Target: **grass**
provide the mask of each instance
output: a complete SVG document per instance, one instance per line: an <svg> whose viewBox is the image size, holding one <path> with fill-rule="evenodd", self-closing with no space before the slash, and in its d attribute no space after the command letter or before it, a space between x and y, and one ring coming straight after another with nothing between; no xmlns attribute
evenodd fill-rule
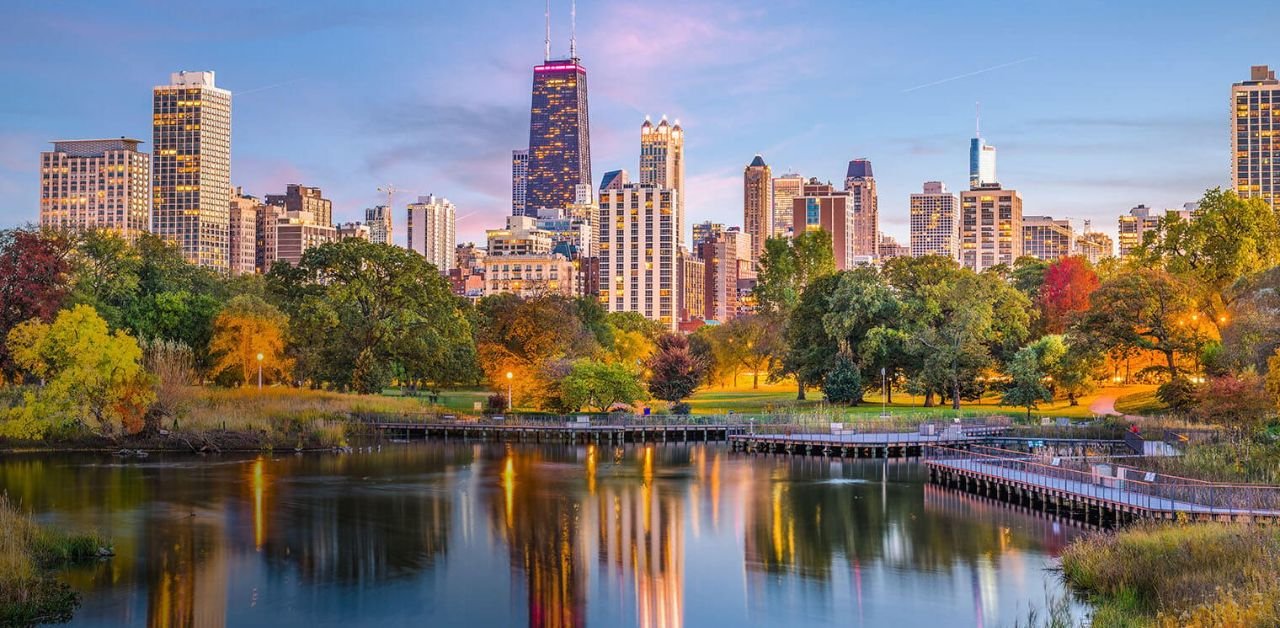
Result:
<svg viewBox="0 0 1280 628"><path fill-rule="evenodd" d="M1280 533L1274 528L1227 524L1144 524L1113 533L1099 533L1074 541L1061 556L1064 579L1077 590L1087 594L1096 605L1092 626L1247 626L1280 624Z"/></svg>
<svg viewBox="0 0 1280 628"><path fill-rule="evenodd" d="M1280 444L1254 441L1235 443L1199 444L1188 446L1183 456L1145 458L1141 460L1141 467L1163 473L1216 482L1280 485Z"/></svg>
<svg viewBox="0 0 1280 628"><path fill-rule="evenodd" d="M1168 409L1156 396L1156 387L1123 395L1116 399L1115 405L1116 411L1126 415L1140 415L1145 416L1163 413Z"/></svg>
<svg viewBox="0 0 1280 628"><path fill-rule="evenodd" d="M25 625L68 621L79 603L78 594L52 576L52 571L61 566L98 557L106 542L94 535L69 535L55 532L37 525L28 514L22 512L4 496L0 496L0 625Z"/></svg>

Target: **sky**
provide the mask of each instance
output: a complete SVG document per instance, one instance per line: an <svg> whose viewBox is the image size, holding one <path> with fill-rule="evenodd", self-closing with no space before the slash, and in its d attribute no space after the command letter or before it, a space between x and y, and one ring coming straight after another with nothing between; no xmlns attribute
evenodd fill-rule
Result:
<svg viewBox="0 0 1280 628"><path fill-rule="evenodd" d="M646 115L679 119L686 132L687 222L742 223L742 169L759 152L774 170L841 182L848 159L870 158L877 178L882 230L906 243L909 197L927 180L942 180L955 192L965 188L976 102L981 102L983 137L998 148L998 179L1024 196L1024 215L1050 215L1114 234L1116 217L1139 203L1163 209L1198 199L1206 188L1230 185L1228 133L1230 84L1247 78L1251 64L1280 67L1280 2L1244 0L1231 4L1177 1L1024 0L877 2L857 0L579 0L577 8L577 50L588 72L594 178L619 167L637 173L640 125ZM150 142L150 91L177 70L215 70L218 85L233 91L232 179L249 194L281 193L289 182L321 187L334 204L335 221L363 220L363 209L387 200L376 189L389 183L404 191L396 198L396 240L405 239L403 205L419 193L445 196L458 206L458 242L483 241L485 229L500 227L510 208L510 150L527 146L532 67L543 60L544 4L542 0L470 0L251 2L0 0L0 228L38 221L38 156L55 139L131 136ZM552 54L563 56L568 50L570 0L552 0Z"/></svg>

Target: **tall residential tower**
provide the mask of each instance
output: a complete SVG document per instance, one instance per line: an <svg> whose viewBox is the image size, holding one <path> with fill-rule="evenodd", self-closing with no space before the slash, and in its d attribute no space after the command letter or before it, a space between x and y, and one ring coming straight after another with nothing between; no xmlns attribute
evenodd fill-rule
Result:
<svg viewBox="0 0 1280 628"><path fill-rule="evenodd" d="M745 232L751 236L751 260L755 263L763 254L765 240L773 234L772 220L773 216L772 180L770 167L765 163L761 155L757 154L744 170L744 215L743 224Z"/></svg>
<svg viewBox="0 0 1280 628"><path fill-rule="evenodd" d="M563 209L575 202L575 185L592 185L586 70L575 56L566 59L549 60L533 68L533 75L526 189L524 214L539 209Z"/></svg>
<svg viewBox="0 0 1280 628"><path fill-rule="evenodd" d="M1274 209L1280 210L1280 82L1273 71L1264 66L1252 66L1250 80L1232 85L1233 114L1231 118L1232 164L1233 189L1243 198L1261 198Z"/></svg>
<svg viewBox="0 0 1280 628"><path fill-rule="evenodd" d="M40 225L46 228L79 231L97 229L108 229L129 240L150 229L149 192L150 156L137 150L142 140L122 138L112 139L54 141L54 150L41 153L41 169Z"/></svg>
<svg viewBox="0 0 1280 628"><path fill-rule="evenodd" d="M860 158L849 161L844 188L850 196L854 217L853 254L857 256L878 257L879 232L878 203L876 186L871 163L868 159Z"/></svg>

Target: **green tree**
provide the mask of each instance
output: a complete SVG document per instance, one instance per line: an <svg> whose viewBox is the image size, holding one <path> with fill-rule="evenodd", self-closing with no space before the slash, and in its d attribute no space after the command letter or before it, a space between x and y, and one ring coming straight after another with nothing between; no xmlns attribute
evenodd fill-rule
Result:
<svg viewBox="0 0 1280 628"><path fill-rule="evenodd" d="M1052 401L1053 396L1048 382L1052 379L1050 372L1059 364L1066 353L1066 346L1061 336L1046 336L1020 349L1009 363L1007 370L1010 380L1002 395L1002 404L1026 408L1028 420L1038 403Z"/></svg>
<svg viewBox="0 0 1280 628"><path fill-rule="evenodd" d="M723 324L713 327L710 333L717 362L732 369L735 386L738 373L744 369L752 373L753 379L752 389L758 389L761 373L768 375L771 363L779 349L780 340L777 329L769 324L763 315L742 315Z"/></svg>
<svg viewBox="0 0 1280 628"><path fill-rule="evenodd" d="M759 312L766 314L779 314L785 317L797 306L804 291L813 280L835 273L835 266L830 233L822 230L802 232L793 238L773 237L767 239L759 264L760 268L753 294L756 298Z"/></svg>
<svg viewBox="0 0 1280 628"><path fill-rule="evenodd" d="M849 357L845 355L838 355L832 367L826 375L822 382L822 389L827 402L845 405L855 405L861 402L863 391L862 379L857 364Z"/></svg>
<svg viewBox="0 0 1280 628"><path fill-rule="evenodd" d="M51 324L35 319L19 324L9 333L8 340L18 365L44 382L43 389L29 397L15 419L20 423L32 424L36 421L73 422L96 428L103 436L113 437L142 429L142 419L154 396L146 380L142 364L143 353L136 340L123 331L110 332L106 323L91 306L77 305L58 314Z"/></svg>
<svg viewBox="0 0 1280 628"><path fill-rule="evenodd" d="M775 363L774 373L779 376L789 375L795 378L798 384L798 400L804 400L806 388L820 385L833 365L838 351L837 340L831 337L824 322L825 317L829 310L830 296L841 281L837 275L828 275L814 280L804 290L799 302L790 317L784 333L786 339L782 359Z"/></svg>
<svg viewBox="0 0 1280 628"><path fill-rule="evenodd" d="M1074 333L1103 350L1127 347L1160 353L1165 357L1166 367L1172 378L1176 378L1178 373L1177 357L1180 353L1197 353L1205 338L1197 328L1191 291L1185 282L1161 270L1141 269L1117 276L1103 283L1090 297L1090 307L1074 326Z"/></svg>
<svg viewBox="0 0 1280 628"><path fill-rule="evenodd" d="M574 362L570 371L560 384L566 406L574 411L584 407L602 412L606 412L616 404L630 404L643 397L644 391L637 373L623 365L590 360L580 360Z"/></svg>

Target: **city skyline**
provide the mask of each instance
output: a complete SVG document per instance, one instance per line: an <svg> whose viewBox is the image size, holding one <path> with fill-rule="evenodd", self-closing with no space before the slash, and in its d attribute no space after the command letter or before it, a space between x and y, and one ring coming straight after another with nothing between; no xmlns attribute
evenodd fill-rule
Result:
<svg viewBox="0 0 1280 628"><path fill-rule="evenodd" d="M633 129L645 114L678 118L695 133L688 146L687 221L740 222L742 166L758 151L775 169L837 182L849 158L866 157L876 163L882 230L900 241L907 241L908 199L924 181L940 180L957 190L966 186L974 101L983 101L983 137L1000 148L1000 177L1023 193L1028 213L1092 222L1095 229L1114 234L1116 216L1141 203L1161 209L1197 199L1205 187L1230 187L1229 120L1230 84L1248 78L1249 66L1276 62L1264 45L1233 31L1233 46L1207 46L1198 58L1163 68L1167 54L1109 36L1137 9L1088 7L1065 26L1106 15L1106 24L1070 45L1060 30L1049 37L1018 7L1002 7L1011 23L1028 27L1001 42L957 58L942 48L963 39L956 18L967 10L942 6L910 19L885 7L865 15L886 32L856 44L866 51L892 53L840 75L843 82L829 86L850 43L837 40L832 26L852 17L842 4L813 2L789 6L830 15L824 21L783 19L786 9L707 2L682 7L623 3L578 6L578 53L592 73L592 172L634 167ZM95 60L76 57L77 85L46 77L73 68L61 51L31 63L2 65L14 92L0 116L0 225L13 226L38 219L39 155L51 140L73 137L144 137L149 127L147 95L156 78L181 69L212 70L236 98L231 182L258 196L293 183L321 186L334 201L335 223L363 219L364 209L386 201L375 189L384 182L454 198L460 215L458 241L478 241L510 211L510 155L528 133L528 70L539 61L543 6L535 1L499 16L486 5L449 8L436 14L400 4L376 15L333 5L251 14L233 4L212 15L195 38L202 44L177 55L162 36L119 54L137 62L124 67L114 52ZM335 34L353 43L385 38L387 29L421 30L444 21L452 32L502 32L504 43L442 63L409 65L398 47L371 44L358 59L339 59L320 45ZM53 43L130 19L143 32L181 18L181 11L144 16L135 8L111 13L85 3L73 14L25 6L8 21L5 47ZM1214 14L1197 21L1151 16L1147 24L1169 36L1213 36ZM563 56L568 47L567 3L553 3L552 57ZM1100 98L1099 90L1135 95L1156 84L1177 85L1178 99ZM890 33L911 27L940 41L905 48L891 41ZM282 37L267 31L305 15L318 18L315 24ZM645 28L646 19L665 10L676 16L661 33ZM799 97L805 87L829 85L826 104ZM831 46L807 47L787 39L801 31ZM441 50L476 49L450 34ZM397 233L404 233L400 211L411 195L396 198ZM732 60L721 50L730 43L748 51ZM97 95L89 103L67 96L82 89ZM1102 60L1119 46L1127 54L1121 61ZM974 21L996 9L968 8ZM475 90L478 77L493 89ZM276 57L261 60L267 45ZM746 97L754 107L735 106Z"/></svg>

